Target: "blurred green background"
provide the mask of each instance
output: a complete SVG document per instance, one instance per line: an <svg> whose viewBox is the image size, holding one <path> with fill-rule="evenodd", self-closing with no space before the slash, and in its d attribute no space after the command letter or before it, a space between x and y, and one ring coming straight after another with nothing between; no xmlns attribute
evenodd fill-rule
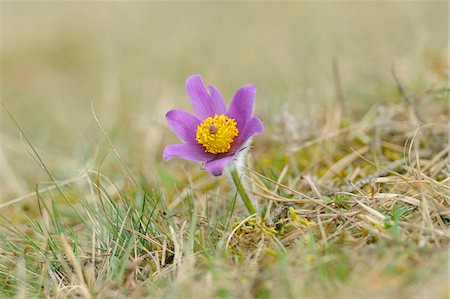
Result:
<svg viewBox="0 0 450 299"><path fill-rule="evenodd" d="M134 173L142 174L148 181L158 181L158 169L169 166L178 169L174 162L163 162L160 155L164 144L178 142L164 120L165 111L175 107L191 110L184 86L185 78L194 73L201 73L206 83L217 85L229 104L235 89L247 83L253 83L258 89L256 112L266 124L266 138L270 139L282 109L286 107L299 121L325 113L320 104L331 99L334 93L332 69L332 59L338 60L346 102L357 111L368 109L372 103L392 101L396 90L391 74L392 64L412 91L419 91L442 79L442 70L447 67L448 25L448 2L384 2L195 2L42 2L1 2L0 97L57 179L67 179L80 174L89 167L107 167L107 162L115 160L93 117L91 102L99 119L124 160ZM0 112L0 192L2 201L31 191L36 183L48 179L35 161L13 123L2 108Z"/></svg>

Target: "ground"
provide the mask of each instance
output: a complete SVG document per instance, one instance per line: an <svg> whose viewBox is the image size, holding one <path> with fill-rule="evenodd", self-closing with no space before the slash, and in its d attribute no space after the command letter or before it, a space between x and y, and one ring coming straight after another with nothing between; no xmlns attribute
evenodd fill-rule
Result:
<svg viewBox="0 0 450 299"><path fill-rule="evenodd" d="M430 2L288 2L284 3L222 2L5 2L0 4L1 21L0 196L0 297L194 298L449 298L450 179L449 136L448 2ZM178 141L163 117L173 107L192 111L184 86L186 77L199 72L207 83L219 87L228 105L236 88L251 82L257 89L255 113L264 122L265 131L254 139L243 168L246 188L258 204L258 215L249 215L228 176L212 177L196 163L179 160L162 161L163 146Z"/></svg>

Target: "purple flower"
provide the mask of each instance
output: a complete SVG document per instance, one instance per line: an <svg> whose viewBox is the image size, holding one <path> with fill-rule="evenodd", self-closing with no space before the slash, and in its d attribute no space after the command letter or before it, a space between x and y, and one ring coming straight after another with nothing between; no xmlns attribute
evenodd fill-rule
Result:
<svg viewBox="0 0 450 299"><path fill-rule="evenodd" d="M227 110L222 96L216 87L209 85L209 91L204 85L200 75L192 75L186 79L186 87L196 115L194 116L183 110L175 109L168 112L166 118L171 128L184 143L167 145L164 151L163 158L167 160L177 156L187 160L203 162L205 169L215 176L221 175L225 167L242 148L250 137L260 134L264 129L263 124L257 117L253 117L253 113L256 88L249 84L239 88L235 94L228 110Z"/></svg>

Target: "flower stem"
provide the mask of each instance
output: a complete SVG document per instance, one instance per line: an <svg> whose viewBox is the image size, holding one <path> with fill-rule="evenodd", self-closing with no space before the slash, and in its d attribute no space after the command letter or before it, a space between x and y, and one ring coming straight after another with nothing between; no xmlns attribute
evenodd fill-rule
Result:
<svg viewBox="0 0 450 299"><path fill-rule="evenodd" d="M253 214L258 213L257 212L253 205L249 196L246 191L241 178L238 173L237 167L232 167L231 172L232 179L239 193L241 198L250 214Z"/></svg>

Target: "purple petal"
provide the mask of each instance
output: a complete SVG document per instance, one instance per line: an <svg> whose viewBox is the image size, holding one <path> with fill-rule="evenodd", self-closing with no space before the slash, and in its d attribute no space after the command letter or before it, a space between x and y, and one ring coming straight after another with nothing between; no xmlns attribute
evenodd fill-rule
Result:
<svg viewBox="0 0 450 299"><path fill-rule="evenodd" d="M223 98L221 94L217 88L213 85L208 85L209 91L210 91L210 95L214 102L219 106L220 114L224 114L226 113L226 106ZM217 113L218 114L219 116L219 113Z"/></svg>
<svg viewBox="0 0 450 299"><path fill-rule="evenodd" d="M178 137L187 143L197 144L195 137L197 128L200 122L196 117L183 110L174 109L170 111L166 114L166 118L172 130L176 133Z"/></svg>
<svg viewBox="0 0 450 299"><path fill-rule="evenodd" d="M188 77L186 83L186 87L188 94L191 99L194 110L198 118L201 120L205 119L216 114L220 115L226 113L226 107L221 95L215 87L210 87L211 91L211 95L207 90L204 85L202 79L200 75L193 75Z"/></svg>
<svg viewBox="0 0 450 299"><path fill-rule="evenodd" d="M256 88L250 84L244 86L237 90L236 94L234 96L227 113L228 116L236 121L238 130L241 131L245 125L250 119L253 113L255 97L256 93Z"/></svg>
<svg viewBox="0 0 450 299"><path fill-rule="evenodd" d="M197 144L170 144L165 147L163 155L163 160L168 160L172 158L177 157L193 161L200 161L202 162L210 160L214 158L214 154L206 153L201 145Z"/></svg>
<svg viewBox="0 0 450 299"><path fill-rule="evenodd" d="M231 149L230 152L235 152L239 150L245 143L250 137L258 135L264 130L264 127L261 121L257 117L253 117L247 123L243 129L239 133L239 134L234 141Z"/></svg>
<svg viewBox="0 0 450 299"><path fill-rule="evenodd" d="M204 168L210 173L215 176L219 176L222 175L224 169L228 162L230 161L233 156L229 155L224 157L208 161L204 164Z"/></svg>

